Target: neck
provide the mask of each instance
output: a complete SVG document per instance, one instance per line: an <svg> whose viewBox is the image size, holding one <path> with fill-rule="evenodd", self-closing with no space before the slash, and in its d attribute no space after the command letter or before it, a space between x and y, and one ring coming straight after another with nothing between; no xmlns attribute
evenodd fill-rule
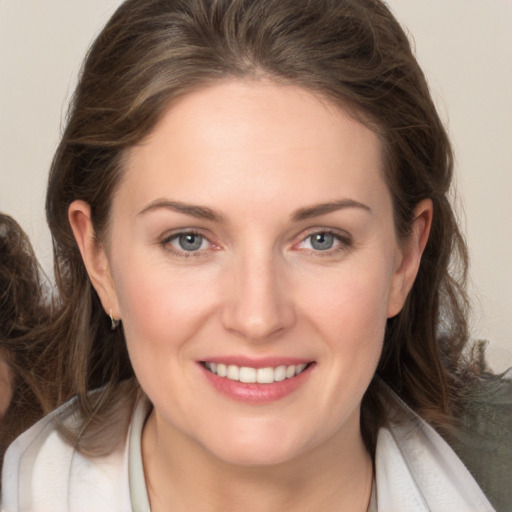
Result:
<svg viewBox="0 0 512 512"><path fill-rule="evenodd" d="M161 425L153 411L144 429L142 441L142 451L146 481L152 512L168 510L171 503L173 511L201 510L205 512L232 511L261 512L271 510L302 512L316 510L327 512L344 510L356 512L365 512L369 502L373 477L371 458L364 446L358 425L351 434L346 428L321 445L286 462L267 466L253 466L233 464L220 460L177 430L169 434Z"/></svg>

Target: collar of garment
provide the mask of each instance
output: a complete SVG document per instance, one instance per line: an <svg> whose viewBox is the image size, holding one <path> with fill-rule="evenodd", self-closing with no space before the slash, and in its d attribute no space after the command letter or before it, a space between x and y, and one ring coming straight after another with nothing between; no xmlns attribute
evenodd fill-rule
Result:
<svg viewBox="0 0 512 512"><path fill-rule="evenodd" d="M370 510L381 512L494 512L493 508L467 469L450 447L429 425L416 414L382 382L382 397L390 413L389 425L379 430L375 458L375 479ZM142 429L148 413L148 404L141 401L136 409L132 423L129 439L129 453L130 493L133 512L150 512L149 501L145 485L140 443Z"/></svg>
<svg viewBox="0 0 512 512"><path fill-rule="evenodd" d="M377 440L375 464L377 504L379 512L400 512L404 511L427 512L446 512L450 511L471 512L492 512L494 509L468 470L450 447L437 432L408 407L404 402L385 385L381 384L383 399L390 414L389 426L380 429Z"/></svg>
<svg viewBox="0 0 512 512"><path fill-rule="evenodd" d="M80 453L59 435L58 425L76 422L77 411L73 400L38 422L16 440L7 451L4 462L1 509L7 512L19 512L27 510L34 512L81 512L85 503L88 510L102 511L131 510L135 512L149 512L140 446L141 434L150 406L146 399L140 399L133 414L130 430L125 443L108 455L92 458ZM428 425L412 411L383 384L381 394L390 418L387 426L380 429L377 441L375 463L375 497L377 512L490 512L494 510L467 469L447 443Z"/></svg>

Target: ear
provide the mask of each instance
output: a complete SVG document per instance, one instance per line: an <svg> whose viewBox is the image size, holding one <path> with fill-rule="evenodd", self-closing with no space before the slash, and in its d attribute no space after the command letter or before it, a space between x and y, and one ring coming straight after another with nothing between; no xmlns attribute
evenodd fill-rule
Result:
<svg viewBox="0 0 512 512"><path fill-rule="evenodd" d="M433 212L433 205L431 199L425 199L420 202L415 209L411 232L408 238L402 242L401 246L398 250L397 266L393 278L388 303L388 318L395 316L400 312L411 289L419 269L422 255L428 240L432 222Z"/></svg>
<svg viewBox="0 0 512 512"><path fill-rule="evenodd" d="M101 301L106 314L110 314L117 319L119 318L119 307L114 284L111 275L108 257L104 246L98 242L96 238L91 218L90 205L82 200L77 200L70 204L68 211L68 218L85 266L91 282L97 293Z"/></svg>

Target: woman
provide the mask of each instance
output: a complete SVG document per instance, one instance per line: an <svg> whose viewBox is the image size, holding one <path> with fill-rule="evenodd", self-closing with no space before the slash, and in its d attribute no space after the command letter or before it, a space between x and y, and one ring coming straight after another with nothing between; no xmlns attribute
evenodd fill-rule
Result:
<svg viewBox="0 0 512 512"><path fill-rule="evenodd" d="M494 510L466 468L440 436L457 435L463 349L468 339L464 282L467 256L447 196L453 170L450 146L404 32L383 4L375 1L209 0L181 1L129 0L120 7L92 46L76 92L67 127L51 168L46 211L54 239L57 279L62 306L51 334L61 340L61 360L76 381L77 397L18 438L6 456L3 505L6 510L303 510ZM447 272L450 261L459 274Z"/></svg>

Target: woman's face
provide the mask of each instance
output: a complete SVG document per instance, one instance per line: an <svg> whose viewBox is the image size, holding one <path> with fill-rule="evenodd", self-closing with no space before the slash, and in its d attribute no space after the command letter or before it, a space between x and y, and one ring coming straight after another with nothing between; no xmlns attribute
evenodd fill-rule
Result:
<svg viewBox="0 0 512 512"><path fill-rule="evenodd" d="M188 94L170 108L149 138L131 151L113 205L108 250L88 266L100 269L93 278L106 310L121 318L133 367L142 387L154 405L154 419L162 437L187 440L222 460L245 464L272 464L289 460L311 450L360 439L359 418L361 399L376 369L382 347L386 319L399 311L409 288L416 261L400 248L395 234L390 196L383 178L381 146L375 134L340 109L299 88L264 82L232 82L223 83Z"/></svg>

